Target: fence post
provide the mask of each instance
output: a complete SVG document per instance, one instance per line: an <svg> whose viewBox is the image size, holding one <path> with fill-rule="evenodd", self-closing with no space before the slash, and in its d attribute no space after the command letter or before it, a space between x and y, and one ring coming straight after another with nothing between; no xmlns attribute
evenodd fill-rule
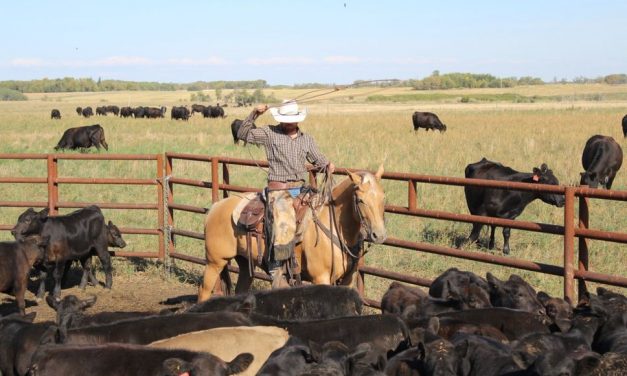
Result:
<svg viewBox="0 0 627 376"><path fill-rule="evenodd" d="M158 227L160 230L158 237L159 248L158 251L158 257L162 262L165 258L165 238L164 218L165 214L164 205L164 187L165 183L164 178L164 173L163 154L157 154L156 162L157 166L157 193L158 211L157 215L158 223Z"/></svg>
<svg viewBox="0 0 627 376"><path fill-rule="evenodd" d="M212 204L215 204L219 199L219 167L219 161L218 157L211 157L211 176L212 182L211 180L212 194Z"/></svg>
<svg viewBox="0 0 627 376"><path fill-rule="evenodd" d="M575 187L566 187L565 192L564 226L564 299L570 299L571 304L575 302L574 297L574 238L575 234L574 227L574 197Z"/></svg>
<svg viewBox="0 0 627 376"><path fill-rule="evenodd" d="M408 180L409 185L408 188L408 210L412 210L416 209L416 181L409 179L411 180Z"/></svg>
<svg viewBox="0 0 627 376"><path fill-rule="evenodd" d="M588 240L584 237L579 237L578 246L578 271L588 271ZM589 226L589 201L588 197L580 196L579 201L579 222L578 227L581 229L587 229ZM578 299L581 299L586 290L585 280L581 278L578 282Z"/></svg>
<svg viewBox="0 0 627 376"><path fill-rule="evenodd" d="M228 166L226 162L223 162L222 167L222 176L224 184L230 184L230 180ZM227 198L229 195L228 189L227 191L226 188L223 192L223 198Z"/></svg>
<svg viewBox="0 0 627 376"><path fill-rule="evenodd" d="M47 159L47 167L48 179L47 183L48 193L48 203L49 215L58 215L58 208L57 210L58 203L58 185L57 181L58 173L58 160L54 154L48 154Z"/></svg>
<svg viewBox="0 0 627 376"><path fill-rule="evenodd" d="M167 183L167 204L168 208L167 213L167 224L169 229L174 228L174 210L171 206L174 202L174 197L173 184L168 178ZM165 171L167 177L171 177L173 173L173 159L170 155L166 159ZM176 251L175 247L174 238L174 234L170 231L168 231L168 254L174 253ZM172 262L175 259L171 258Z"/></svg>

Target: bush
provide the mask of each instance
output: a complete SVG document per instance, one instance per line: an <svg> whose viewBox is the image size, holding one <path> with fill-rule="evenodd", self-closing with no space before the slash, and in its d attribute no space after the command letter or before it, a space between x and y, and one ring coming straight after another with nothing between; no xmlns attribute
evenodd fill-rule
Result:
<svg viewBox="0 0 627 376"><path fill-rule="evenodd" d="M203 102L207 102L211 101L211 96L208 94L206 94L201 91L199 91L199 92L191 94L190 99L192 102L197 101Z"/></svg>
<svg viewBox="0 0 627 376"><path fill-rule="evenodd" d="M9 89L7 88L0 88L0 100L5 101L24 101L29 99L22 93L16 90Z"/></svg>

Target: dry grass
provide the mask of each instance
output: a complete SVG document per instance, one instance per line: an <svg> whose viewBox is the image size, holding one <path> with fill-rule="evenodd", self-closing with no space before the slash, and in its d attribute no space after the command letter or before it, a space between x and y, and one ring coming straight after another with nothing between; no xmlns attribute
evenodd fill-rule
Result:
<svg viewBox="0 0 627 376"><path fill-rule="evenodd" d="M310 115L301 128L314 136L324 153L339 166L372 169L383 163L387 171L462 177L465 166L484 157L525 172L546 162L563 184L576 184L582 170L580 156L585 141L594 134L610 135L626 147L620 128L620 120L624 116L627 101L578 101L574 95L570 101L534 103L456 103L444 102L370 103L365 101L372 89L348 89L307 104ZM251 108L226 107L227 119L203 119L197 115L188 122L178 122L167 119L123 119L111 116L82 119L73 111L76 106L97 106L106 104L166 106L189 105L190 92L117 92L96 93L30 94L27 102L0 103L0 133L3 141L0 152L49 153L67 127L100 123L105 129L111 153L161 153L168 151L258 159L266 158L262 148L233 146L230 130L231 120L246 117ZM367 257L367 264L422 277L432 277L453 266L483 275L489 270L502 278L514 272L530 280L533 285L554 294L561 294L561 279L439 256L375 246ZM469 234L470 224L388 215L389 236L450 246ZM155 202L155 187L82 186L61 186L61 200L69 201ZM140 178L155 177L155 162L88 162L62 161L61 176L126 177ZM563 243L561 237L513 230L511 240L512 256L551 264L561 264ZM536 87L446 91L460 95L511 92L523 95L556 95L626 93L627 86L587 85L546 85ZM467 214L463 190L458 187L418 184L419 207ZM621 275L625 273L625 245L591 241L591 270ZM598 229L625 232L627 209L624 203L592 200L591 227ZM123 227L157 227L155 211L105 210L105 215ZM0 161L0 176L45 176L45 161ZM448 128L445 134L412 130L411 113L416 110L435 111ZM518 219L548 223L563 224L563 210L535 201ZM22 185L3 185L3 200L46 200L46 185ZM232 184L262 187L265 174L256 168L233 167L230 172ZM205 207L210 206L210 191L176 186L176 202ZM210 181L210 167L204 163L175 161L177 175ZM406 206L407 188L405 184L385 182L388 203ZM202 215L176 212L177 227L202 232ZM156 248L155 237L127 235L130 250L142 251ZM177 248L202 258L202 242L177 237ZM381 296L388 282L369 277L366 282L369 296ZM22 209L0 208L0 223L12 225ZM308 90L266 90L278 99L294 97ZM615 180L614 189L627 190L627 178L622 170ZM378 93L384 95L412 93L410 88L391 88ZM62 111L62 121L49 120L52 107ZM499 255L503 238L497 231L497 249L491 252ZM264 115L257 124L273 123L270 115ZM2 231L0 239L8 239L11 235ZM193 272L200 274L200 268L190 267ZM490 252L481 247L478 252Z"/></svg>

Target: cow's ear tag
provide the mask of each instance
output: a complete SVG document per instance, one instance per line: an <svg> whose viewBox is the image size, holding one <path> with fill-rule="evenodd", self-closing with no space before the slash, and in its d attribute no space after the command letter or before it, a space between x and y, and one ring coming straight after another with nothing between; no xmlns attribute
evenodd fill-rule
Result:
<svg viewBox="0 0 627 376"><path fill-rule="evenodd" d="M540 178L539 176L534 174L532 178L533 181L537 182L541 179Z"/></svg>

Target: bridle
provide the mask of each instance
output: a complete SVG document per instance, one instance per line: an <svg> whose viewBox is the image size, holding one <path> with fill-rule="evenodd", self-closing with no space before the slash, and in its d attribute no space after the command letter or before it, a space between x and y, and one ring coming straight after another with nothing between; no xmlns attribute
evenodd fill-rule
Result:
<svg viewBox="0 0 627 376"><path fill-rule="evenodd" d="M366 220L360 205L365 205L365 203L359 196L356 189L352 192L353 210L359 222L359 231L360 235L357 243L350 248L339 236L339 226L336 220L335 211L335 204L331 194L330 188L333 184L332 177L327 178L325 174L325 181L323 181L323 195L327 196L327 200L329 211L329 216L330 228L324 225L317 216L314 207L311 207L313 220L316 225L332 242L332 247L334 245L338 247L352 258L358 259L366 254L362 253L364 240L372 241L372 225Z"/></svg>
<svg viewBox="0 0 627 376"><path fill-rule="evenodd" d="M369 242L373 240L372 237L372 225L370 221L366 221L364 216L360 205L365 205L365 202L358 196L356 192L354 194L354 199L353 203L354 211L359 221L360 230L361 237Z"/></svg>

